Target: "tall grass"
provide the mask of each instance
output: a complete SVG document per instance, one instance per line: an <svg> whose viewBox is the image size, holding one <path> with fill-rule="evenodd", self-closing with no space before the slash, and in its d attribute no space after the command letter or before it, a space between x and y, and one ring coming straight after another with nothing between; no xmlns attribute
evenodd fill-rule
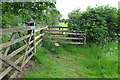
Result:
<svg viewBox="0 0 120 80"><path fill-rule="evenodd" d="M92 78L90 77L99 78L118 78L118 50L117 43L110 43L104 46L99 46L99 47L96 45L94 45L89 48L86 48L88 49L82 52L84 52L83 55L85 56L81 57L81 58L78 62L80 66L80 68L84 68L82 69L81 70L81 75L84 75L81 77L87 77Z"/></svg>
<svg viewBox="0 0 120 80"><path fill-rule="evenodd" d="M33 70L27 73L22 77L27 78L118 78L118 46L116 42L112 42L108 44L107 44L104 46L98 46L95 44L91 45L93 46L88 46L64 45L60 45L60 47L56 47L52 44L45 43L43 47L40 47L40 45L37 49L37 54L35 57L38 62L39 62L39 66L33 66Z"/></svg>

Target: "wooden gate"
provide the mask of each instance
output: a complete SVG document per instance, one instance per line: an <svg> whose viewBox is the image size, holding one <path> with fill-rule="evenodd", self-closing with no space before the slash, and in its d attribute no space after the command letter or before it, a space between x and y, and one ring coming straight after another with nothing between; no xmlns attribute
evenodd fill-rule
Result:
<svg viewBox="0 0 120 80"><path fill-rule="evenodd" d="M54 26L43 26L42 28L38 27L28 26L29 27L8 28L10 29L0 29L0 38L2 39L4 35L10 35L12 36L7 38L11 40L9 40L5 42L1 41L3 43L0 43L0 80L6 78L4 77L10 78L14 78L17 74L17 73L22 71L23 68L32 57L33 56L35 55L36 51L36 47L39 43L41 46L43 38L52 39L51 42L55 43L64 44L86 44L86 32L84 31L82 31L68 30L68 27ZM16 47L15 50L11 50L9 49L14 49L10 47ZM18 44L22 44L20 46L16 45ZM58 39L62 41L60 41L56 40ZM66 40L70 40L71 41L66 41ZM74 40L76 41L73 41Z"/></svg>
<svg viewBox="0 0 120 80"><path fill-rule="evenodd" d="M44 33L47 34L43 37L46 39L52 39L49 41L53 43L66 44L76 44L81 45L81 44L85 45L86 43L86 31L82 31L72 30L68 30L69 27L54 26L48 26L48 27L45 31L44 29Z"/></svg>
<svg viewBox="0 0 120 80"><path fill-rule="evenodd" d="M41 27L37 28L36 28L32 26L27 26L29 27L23 27L13 28L5 29L1 29L1 30L0 34L2 39L5 35L5 39L6 38L8 34L10 36L11 34L11 37L8 37L8 41L4 42L3 41L0 45L0 80L5 78L6 76L7 80L9 78L14 78L17 74L17 73L22 71L23 68L36 52L36 46L42 42L42 36L45 34L41 32L42 30L47 28L48 27L39 28ZM13 47L16 46L15 50L10 50L12 46ZM22 45L20 46L16 45L18 44Z"/></svg>

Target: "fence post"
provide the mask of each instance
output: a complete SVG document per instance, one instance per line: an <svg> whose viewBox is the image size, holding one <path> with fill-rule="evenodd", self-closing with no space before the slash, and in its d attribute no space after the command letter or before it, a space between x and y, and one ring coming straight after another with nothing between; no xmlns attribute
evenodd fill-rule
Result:
<svg viewBox="0 0 120 80"><path fill-rule="evenodd" d="M36 56L36 43L35 36L36 38L35 27L33 30L33 35L34 41L33 39L34 43L33 41L34 45L34 53Z"/></svg>
<svg viewBox="0 0 120 80"><path fill-rule="evenodd" d="M43 34L43 30L44 29L40 30L40 34ZM43 36L45 35L41 36L42 41L43 40ZM42 46L42 42L41 40L40 46Z"/></svg>
<svg viewBox="0 0 120 80"><path fill-rule="evenodd" d="M0 73L2 70L2 60L0 58ZM2 54L1 51L0 54ZM2 57L1 55L0 57Z"/></svg>
<svg viewBox="0 0 120 80"><path fill-rule="evenodd" d="M2 60L0 58L0 74L2 71ZM2 35L0 35L0 45L2 42ZM0 54L2 54L2 48L0 48ZM2 18L1 16L0 22L2 22ZM2 29L0 29L0 32L2 32ZM1 14L3 12L1 11L0 11ZM3 25L1 24L0 24L1 27ZM1 55L0 57L2 57Z"/></svg>
<svg viewBox="0 0 120 80"><path fill-rule="evenodd" d="M0 73L2 70L2 60L0 58ZM0 44L2 41L2 35L0 35ZM0 54L2 54L2 48L0 48ZM1 30L0 30L1 32L3 31ZM1 55L0 57L2 57Z"/></svg>
<svg viewBox="0 0 120 80"><path fill-rule="evenodd" d="M21 71L22 69L23 68L25 64L26 54L29 49L31 46L30 44L29 46L30 40L31 42L32 35L30 35L30 36L27 42L27 45L24 55L22 62ZM31 34L32 31L33 30L28 30L28 35Z"/></svg>
<svg viewBox="0 0 120 80"><path fill-rule="evenodd" d="M36 46L35 42L36 44L35 35L36 37L35 28L35 23L33 22L28 22L27 25L30 26L33 31L33 35L31 39L31 42L33 39L33 44L29 46L32 46L30 47L34 46L34 55L36 55ZM31 31L28 31L28 34L31 34ZM33 28L33 26L34 26L34 27Z"/></svg>
<svg viewBox="0 0 120 80"><path fill-rule="evenodd" d="M85 28L84 35L84 45L86 45L86 30Z"/></svg>
<svg viewBox="0 0 120 80"><path fill-rule="evenodd" d="M35 32L35 28L34 23L30 22L27 23L27 24L30 28L31 26L31 30L28 30L28 35L30 35L29 39L28 40L26 49L24 55L22 63L21 70L24 66L25 62L26 54L29 49L34 46L34 51L35 49L35 40L34 42L35 38L34 40L35 36L34 38L35 34L34 36ZM30 43L33 39L33 43L31 45ZM32 36L32 34L33 34L33 35ZM35 54L35 53L34 52L34 54Z"/></svg>

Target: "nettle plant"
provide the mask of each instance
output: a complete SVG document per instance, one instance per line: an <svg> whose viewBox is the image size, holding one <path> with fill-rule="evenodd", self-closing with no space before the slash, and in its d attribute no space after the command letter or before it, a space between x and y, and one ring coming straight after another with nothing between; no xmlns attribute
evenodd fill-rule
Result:
<svg viewBox="0 0 120 80"><path fill-rule="evenodd" d="M80 9L75 10L67 15L69 16L68 25L71 28L69 29L76 30L87 30L87 42L91 43L95 42L93 43L104 43L115 40L116 38L115 34L116 35L118 31L118 10L115 8L111 7L108 5L106 6L98 6L94 8L92 8L88 7L86 11L82 12L81 13Z"/></svg>

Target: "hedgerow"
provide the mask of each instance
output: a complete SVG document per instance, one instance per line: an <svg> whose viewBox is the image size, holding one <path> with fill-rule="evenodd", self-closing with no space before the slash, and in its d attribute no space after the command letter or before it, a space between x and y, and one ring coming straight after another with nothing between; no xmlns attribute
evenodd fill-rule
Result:
<svg viewBox="0 0 120 80"><path fill-rule="evenodd" d="M116 35L118 31L118 10L116 8L112 7L111 8L108 4L107 6L97 6L94 8L88 7L86 11L81 12L80 9L75 10L70 13L69 13L68 17L69 15L68 26L71 28L69 29L76 30L86 30L87 32L87 42L90 43L105 43L111 41L116 40Z"/></svg>

